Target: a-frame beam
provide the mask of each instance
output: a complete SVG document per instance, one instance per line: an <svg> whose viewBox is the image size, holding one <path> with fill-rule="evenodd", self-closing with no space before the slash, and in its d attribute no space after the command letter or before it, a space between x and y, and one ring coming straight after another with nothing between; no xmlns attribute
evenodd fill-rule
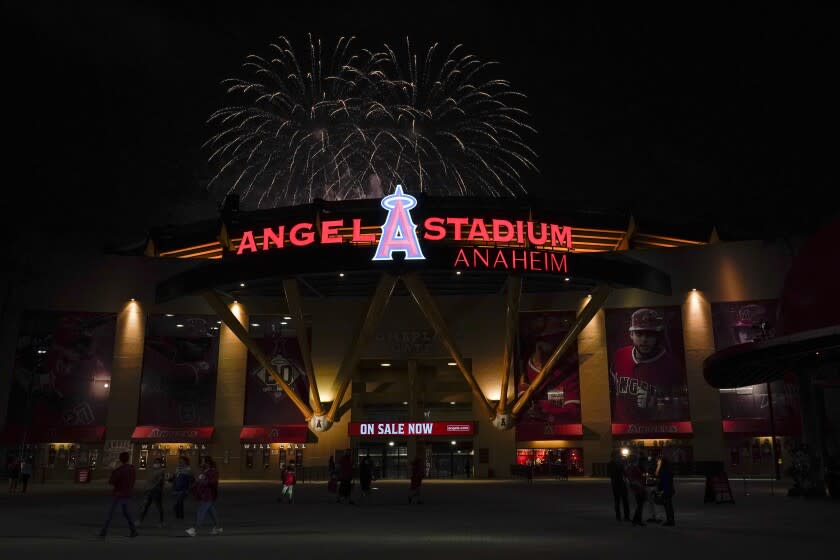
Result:
<svg viewBox="0 0 840 560"><path fill-rule="evenodd" d="M283 286L291 318L296 331L296 337L299 345L310 390L310 404L316 416L321 416L323 412L312 360L311 345L309 338L309 331L304 318L302 302L297 280L293 278L283 279Z"/></svg>
<svg viewBox="0 0 840 560"><path fill-rule="evenodd" d="M543 365L537 376L525 392L516 399L511 410L514 417L526 406L534 394L539 388L560 357L568 351L575 343L580 332L591 320L604 304L611 290L607 284L601 284L592 293L588 302L578 316L572 328L556 348L550 357Z"/></svg>
<svg viewBox="0 0 840 560"><path fill-rule="evenodd" d="M309 407L283 379L259 346L222 300L219 294L212 290L207 290L202 293L205 300L216 313L222 321L246 347L262 366L272 377L303 415L307 421L312 417L313 413Z"/></svg>
<svg viewBox="0 0 840 560"><path fill-rule="evenodd" d="M374 332L382 316L396 284L397 278L387 273L383 273L378 283L374 294L370 301L367 311L360 326L356 330L352 341L336 375L337 390L327 416L327 420L334 423L345 393L351 381L353 371L356 367L362 350ZM336 317L338 323L343 322L341 318Z"/></svg>
<svg viewBox="0 0 840 560"><path fill-rule="evenodd" d="M522 285L522 277L518 275L512 275L508 277L505 323L505 342L502 367L500 389L500 396L497 408L497 414L505 413L507 406L508 385L511 372L511 366L518 328L518 318L520 305Z"/></svg>
<svg viewBox="0 0 840 560"><path fill-rule="evenodd" d="M472 373L466 368L462 357L455 344L454 338L451 334L439 309L425 285L416 273L411 273L401 277L404 283L431 325L449 352L453 360L470 386L474 395L483 408L488 418L493 418L495 413L480 388Z"/></svg>

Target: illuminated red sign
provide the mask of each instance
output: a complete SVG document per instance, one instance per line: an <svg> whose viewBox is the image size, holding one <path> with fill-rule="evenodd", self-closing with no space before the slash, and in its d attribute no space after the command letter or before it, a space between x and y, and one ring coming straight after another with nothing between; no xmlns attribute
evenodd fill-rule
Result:
<svg viewBox="0 0 840 560"><path fill-rule="evenodd" d="M417 206L417 200L398 185L394 193L382 198L381 205L388 213L378 238L374 233L363 233L364 226L359 218L324 220L317 225L307 222L245 231L237 248L237 255L280 249L287 246L302 247L311 245L352 244L377 244L372 261L392 261L395 253L401 253L406 260L425 260L421 242L456 241L471 242L477 246L459 250L452 264L453 268L510 270L567 273L568 269L565 254L556 250L567 251L573 248L571 227L526 220L486 219L471 217L433 216L425 219L419 232L411 217L411 210ZM481 247L489 244L505 244L509 243L532 249L494 248Z"/></svg>
<svg viewBox="0 0 840 560"><path fill-rule="evenodd" d="M664 422L642 423L612 423L612 435L635 435L641 437L648 436L687 435L692 434L692 423L689 421L682 421L678 422Z"/></svg>
<svg viewBox="0 0 840 560"><path fill-rule="evenodd" d="M393 436L460 436L473 435L475 430L474 422L350 422L348 426L348 436L357 436L384 437Z"/></svg>

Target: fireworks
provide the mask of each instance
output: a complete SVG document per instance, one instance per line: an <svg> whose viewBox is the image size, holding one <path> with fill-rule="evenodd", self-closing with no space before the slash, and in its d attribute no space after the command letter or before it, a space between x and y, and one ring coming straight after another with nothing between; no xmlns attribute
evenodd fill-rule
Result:
<svg viewBox="0 0 840 560"><path fill-rule="evenodd" d="M386 45L379 52L354 48L353 39L340 38L333 50L325 52L320 41L310 40L306 64L302 67L288 40L282 37L272 46L269 58L250 54L243 67L249 77L225 80L228 93L240 103L216 111L208 121L219 130L206 143L217 171L209 186L240 194L243 206L268 207L306 203L318 198L337 200L383 196L400 183L408 191L444 195L495 195L524 193L521 172L534 169L535 154L526 139L535 130L527 124L528 114L518 104L524 96L512 89L508 81L491 76L494 63L482 61L457 46L441 57L435 44L419 60L407 40L403 57Z"/></svg>

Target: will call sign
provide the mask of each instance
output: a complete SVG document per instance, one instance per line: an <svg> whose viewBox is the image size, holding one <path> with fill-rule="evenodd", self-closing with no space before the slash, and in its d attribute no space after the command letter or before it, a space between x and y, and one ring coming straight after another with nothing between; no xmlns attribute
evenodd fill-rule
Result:
<svg viewBox="0 0 840 560"><path fill-rule="evenodd" d="M489 269L569 273L565 254L554 250L571 250L573 246L571 227L533 221L494 219L489 224L482 218L432 216L424 220L422 238L424 242L435 242L447 239L480 243L518 243L552 249L548 251L543 250L477 247L459 249L451 266L458 269ZM296 247L350 243L377 243L372 261L392 261L395 253L400 253L405 260L425 260L423 248L410 212L417 206L416 198L404 192L399 184L393 193L382 198L380 205L388 211L378 243L374 234L362 232L363 225L358 218L351 219L348 225L344 219L322 221L318 229L312 222L301 222L290 226L282 225L257 231L244 231L236 253L238 255L285 248L286 243ZM342 236L339 230L350 225L352 233L349 239ZM258 245L257 239L261 233L262 239Z"/></svg>

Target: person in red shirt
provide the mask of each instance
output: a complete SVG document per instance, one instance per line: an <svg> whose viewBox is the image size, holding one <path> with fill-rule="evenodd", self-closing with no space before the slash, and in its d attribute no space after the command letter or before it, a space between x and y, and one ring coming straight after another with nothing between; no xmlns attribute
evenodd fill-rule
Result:
<svg viewBox="0 0 840 560"><path fill-rule="evenodd" d="M221 534L223 530L219 525L218 515L215 507L215 503L218 497L219 477L215 462L211 457L205 457L201 474L197 477L194 492L199 503L196 515L196 526L187 529L185 533L194 538L197 534L197 528L200 528L203 523L205 516L209 515L213 522L213 526L211 534L216 535Z"/></svg>
<svg viewBox="0 0 840 560"><path fill-rule="evenodd" d="M130 530L130 537L136 537L138 533L128 509L132 497L136 479L136 473L133 465L129 464L129 452L122 452L119 456L120 466L113 470L108 483L114 488L112 492L113 496L107 519L103 527L100 532L99 536L103 538L106 536L114 514L118 506L120 507L123 515L127 520Z"/></svg>
<svg viewBox="0 0 840 560"><path fill-rule="evenodd" d="M688 419L687 388L684 371L669 351L665 342L663 319L660 313L652 309L642 308L632 314L629 332L632 344L618 349L614 355L610 370L610 387L613 404L613 422L662 421L675 421Z"/></svg>

